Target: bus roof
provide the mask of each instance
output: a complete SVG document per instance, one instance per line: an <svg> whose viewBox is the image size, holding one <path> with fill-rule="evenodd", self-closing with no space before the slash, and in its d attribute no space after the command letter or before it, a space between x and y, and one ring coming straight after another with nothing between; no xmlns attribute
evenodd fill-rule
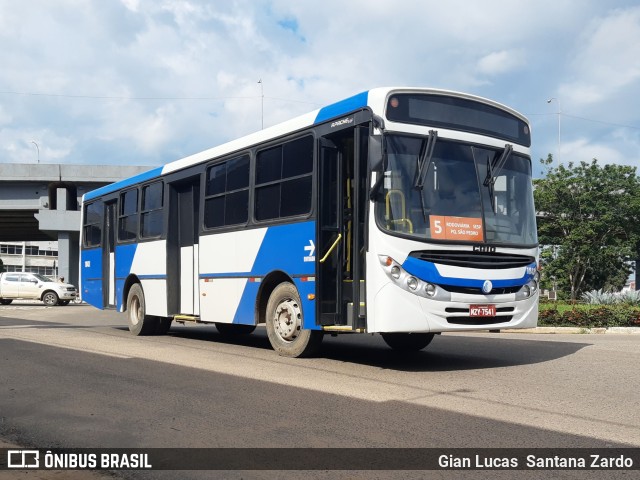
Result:
<svg viewBox="0 0 640 480"><path fill-rule="evenodd" d="M473 100L492 105L509 112L525 121L528 121L522 114L504 105L488 99L464 93L446 90L427 88L405 87L384 87L368 90L287 121L192 155L183 158L132 177L116 182L86 193L83 197L84 202L161 176L176 171L273 139L331 119L336 118L366 107L372 107L374 111L381 113L388 94L393 91L394 93L405 92L426 93L456 96Z"/></svg>

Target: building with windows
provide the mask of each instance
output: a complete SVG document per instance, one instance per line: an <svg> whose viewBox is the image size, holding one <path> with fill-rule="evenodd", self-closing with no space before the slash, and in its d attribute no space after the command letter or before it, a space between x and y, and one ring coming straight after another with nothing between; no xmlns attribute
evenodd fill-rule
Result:
<svg viewBox="0 0 640 480"><path fill-rule="evenodd" d="M58 277L59 270L58 257L58 242L54 241L36 241L28 242L6 242L0 243L0 258L5 272L20 272L37 273L54 279Z"/></svg>
<svg viewBox="0 0 640 480"><path fill-rule="evenodd" d="M0 243L3 249L0 255L6 271L36 272L53 277L64 276L69 283L78 285L79 263L80 202L83 194L111 183L147 171L150 167L128 165L118 166L55 164L22 164L0 163Z"/></svg>

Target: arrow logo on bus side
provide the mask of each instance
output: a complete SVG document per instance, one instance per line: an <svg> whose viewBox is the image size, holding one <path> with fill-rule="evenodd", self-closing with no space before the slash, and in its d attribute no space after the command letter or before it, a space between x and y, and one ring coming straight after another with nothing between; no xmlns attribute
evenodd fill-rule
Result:
<svg viewBox="0 0 640 480"><path fill-rule="evenodd" d="M308 255L304 257L304 262L311 262L315 261L315 245L313 241L309 239L309 245L305 246L303 250L308 251Z"/></svg>

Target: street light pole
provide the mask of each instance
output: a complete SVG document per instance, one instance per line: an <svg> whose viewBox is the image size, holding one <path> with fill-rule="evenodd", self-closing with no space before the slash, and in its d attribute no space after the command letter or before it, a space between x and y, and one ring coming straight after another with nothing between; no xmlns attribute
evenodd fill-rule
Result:
<svg viewBox="0 0 640 480"><path fill-rule="evenodd" d="M36 146L37 152L37 161L38 165L40 163L39 152L39 148L38 144L34 141L31 141L31 143L32 143Z"/></svg>
<svg viewBox="0 0 640 480"><path fill-rule="evenodd" d="M261 79L256 83L260 84L261 88L261 129L264 129L264 100L263 83Z"/></svg>
<svg viewBox="0 0 640 480"><path fill-rule="evenodd" d="M555 97L553 97L546 101L549 105L554 99L557 102L558 106L557 117L558 115L558 138L557 159L557 166L559 166L560 162L561 135L561 104L559 99Z"/></svg>

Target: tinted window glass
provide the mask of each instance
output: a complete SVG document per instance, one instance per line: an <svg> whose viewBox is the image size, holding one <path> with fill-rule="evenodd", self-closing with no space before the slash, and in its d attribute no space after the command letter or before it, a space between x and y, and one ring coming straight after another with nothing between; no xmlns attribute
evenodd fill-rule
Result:
<svg viewBox="0 0 640 480"><path fill-rule="evenodd" d="M137 212L137 197L138 193L137 189L133 189L123 193L121 196L120 209L120 215L131 215Z"/></svg>
<svg viewBox="0 0 640 480"><path fill-rule="evenodd" d="M212 228L224 226L224 216L225 196L220 196L205 200L205 210L204 223L206 228Z"/></svg>
<svg viewBox="0 0 640 480"><path fill-rule="evenodd" d="M123 241L129 241L136 238L138 216L137 213L138 209L137 206L138 190L134 189L125 192L120 195L120 213L118 221L118 240Z"/></svg>
<svg viewBox="0 0 640 480"><path fill-rule="evenodd" d="M93 224L98 223L102 223L103 213L104 207L102 202L95 202L85 206L85 225Z"/></svg>
<svg viewBox="0 0 640 480"><path fill-rule="evenodd" d="M145 211L157 209L161 208L163 203L163 182L158 182L147 186L143 187L142 192L142 210Z"/></svg>
<svg viewBox="0 0 640 480"><path fill-rule="evenodd" d="M255 200L255 218L261 221L306 214L311 211L311 195L314 149L314 140L312 136L306 136L259 153L257 161ZM265 166L271 165L270 170Z"/></svg>
<svg viewBox="0 0 640 480"><path fill-rule="evenodd" d="M304 214L309 212L311 207L311 176L304 177L288 181L282 183L282 195L280 216L284 217Z"/></svg>
<svg viewBox="0 0 640 480"><path fill-rule="evenodd" d="M246 223L248 219L248 190L241 190L227 195L225 209L225 224L230 225Z"/></svg>
<svg viewBox="0 0 640 480"><path fill-rule="evenodd" d="M227 175L226 190L227 192L249 187L249 156L244 156L227 162Z"/></svg>
<svg viewBox="0 0 640 480"><path fill-rule="evenodd" d="M98 201L85 205L85 209L83 237L83 244L87 247L95 247L101 245L101 235L104 211L104 203L100 201Z"/></svg>
<svg viewBox="0 0 640 480"><path fill-rule="evenodd" d="M273 148L259 152L257 156L256 167L256 183L259 184L280 180L282 177L282 146L278 146Z"/></svg>
<svg viewBox="0 0 640 480"><path fill-rule="evenodd" d="M283 154L283 173L282 177L285 178L311 173L313 168L313 137L308 136L288 143L284 145Z"/></svg>
<svg viewBox="0 0 640 480"><path fill-rule="evenodd" d="M279 218L280 194L280 183L263 187L256 188L255 193L255 215L256 219L261 221L264 220Z"/></svg>
<svg viewBox="0 0 640 480"><path fill-rule="evenodd" d="M161 237L163 230L163 182L156 182L142 187L142 203L140 229L140 234L142 238L150 238Z"/></svg>
<svg viewBox="0 0 640 480"><path fill-rule="evenodd" d="M163 228L162 227L162 210L154 210L154 211L143 213L141 217L141 236L144 238L156 237L161 236Z"/></svg>
<svg viewBox="0 0 640 480"><path fill-rule="evenodd" d="M209 168L210 169L207 178L206 195L213 195L223 193L225 192L226 184L226 163Z"/></svg>
<svg viewBox="0 0 640 480"><path fill-rule="evenodd" d="M246 223L248 219L248 212L250 156L244 155L210 167L207 172L207 181L204 214L204 228L213 228Z"/></svg>

